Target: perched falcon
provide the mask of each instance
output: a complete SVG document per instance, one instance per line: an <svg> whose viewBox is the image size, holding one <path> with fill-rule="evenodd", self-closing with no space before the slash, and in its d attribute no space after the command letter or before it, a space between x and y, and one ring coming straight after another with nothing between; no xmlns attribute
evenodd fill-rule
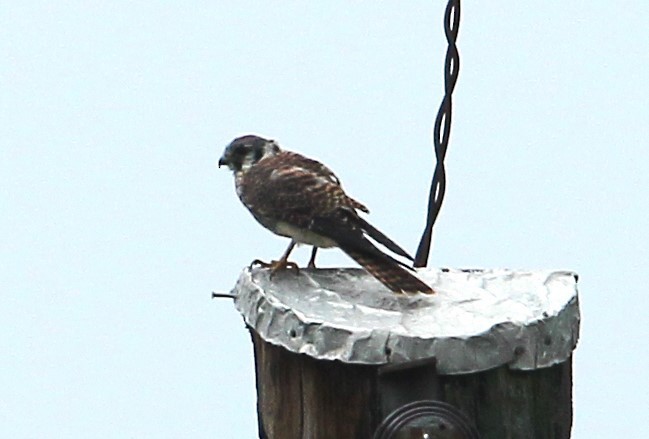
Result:
<svg viewBox="0 0 649 439"><path fill-rule="evenodd" d="M297 242L314 246L309 266L314 266L317 248L338 247L347 254L392 291L399 293L433 293L432 289L412 274L412 268L379 250L368 237L384 246L395 254L412 260L408 253L361 217L357 211L369 212L364 205L345 194L339 180L329 168L319 162L293 152L281 150L276 142L253 135L247 135L235 139L227 146L218 164L227 166L234 172L236 191L241 201L262 225L276 234L291 238L291 242L281 258L268 264L257 260L255 262L271 268L271 274L287 267L298 267L287 259Z"/></svg>

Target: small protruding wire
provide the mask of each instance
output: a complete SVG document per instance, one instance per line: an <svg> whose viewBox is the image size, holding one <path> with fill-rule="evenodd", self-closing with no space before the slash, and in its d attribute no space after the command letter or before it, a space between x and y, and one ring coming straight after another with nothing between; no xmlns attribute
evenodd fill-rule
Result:
<svg viewBox="0 0 649 439"><path fill-rule="evenodd" d="M227 293L213 292L212 293L212 299L217 298L224 298L235 299L236 297L235 295Z"/></svg>

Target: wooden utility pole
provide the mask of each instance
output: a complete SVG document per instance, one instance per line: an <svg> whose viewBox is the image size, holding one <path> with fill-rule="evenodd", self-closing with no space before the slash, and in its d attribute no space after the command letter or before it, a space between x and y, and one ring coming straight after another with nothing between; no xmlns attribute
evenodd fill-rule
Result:
<svg viewBox="0 0 649 439"><path fill-rule="evenodd" d="M569 438L572 421L572 354L578 339L579 321L576 274L570 272L490 270L422 270L419 275L436 289L437 295L396 296L359 269L301 270L299 274L283 272L270 279L265 269L244 270L234 290L236 304L251 332L255 355L258 402L259 437L272 439L469 438Z"/></svg>

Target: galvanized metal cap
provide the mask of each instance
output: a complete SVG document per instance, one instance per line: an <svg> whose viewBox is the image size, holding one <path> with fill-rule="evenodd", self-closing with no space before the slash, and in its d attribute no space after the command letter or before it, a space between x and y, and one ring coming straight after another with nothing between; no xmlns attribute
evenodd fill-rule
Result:
<svg viewBox="0 0 649 439"><path fill-rule="evenodd" d="M546 367L565 361L575 348L578 339L580 318L577 291L577 274L565 271L517 271L504 269L480 270L420 269L417 274L435 289L436 295L395 295L363 270L354 268L334 269L303 269L297 274L291 270L280 272L270 279L268 269L244 269L233 291L236 307L246 321L265 341L314 358L364 364L396 363L436 357L438 374L469 373L506 365L513 369L527 370Z"/></svg>

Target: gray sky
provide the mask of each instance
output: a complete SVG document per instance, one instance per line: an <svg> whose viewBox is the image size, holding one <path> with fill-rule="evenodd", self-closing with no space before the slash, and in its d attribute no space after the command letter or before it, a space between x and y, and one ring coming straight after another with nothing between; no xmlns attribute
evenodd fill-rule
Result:
<svg viewBox="0 0 649 439"><path fill-rule="evenodd" d="M433 159L429 131L443 91L442 73L445 45L442 23L444 2L262 2L228 1L167 4L162 2L8 1L0 6L0 299L0 436L15 438L171 438L256 437L255 392L251 343L241 319L228 301L210 301L210 291L231 289L242 267L255 258L278 258L287 242L260 227L236 199L231 173L215 167L224 146L237 135L252 132L274 138L285 147L324 161L340 176L349 194L371 207L370 221L413 252L421 233ZM649 1L463 2L460 36L461 72L455 95L452 135L447 160L448 190L436 231L431 266L571 269L579 272L583 325L574 363L575 438L641 437L645 432L649 390L646 373L648 224L649 52ZM321 251L321 266L353 265L340 251ZM300 249L295 258L305 264L309 249Z"/></svg>

